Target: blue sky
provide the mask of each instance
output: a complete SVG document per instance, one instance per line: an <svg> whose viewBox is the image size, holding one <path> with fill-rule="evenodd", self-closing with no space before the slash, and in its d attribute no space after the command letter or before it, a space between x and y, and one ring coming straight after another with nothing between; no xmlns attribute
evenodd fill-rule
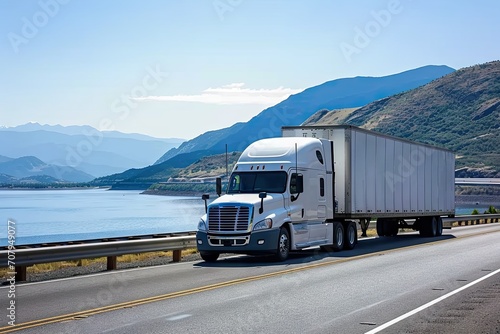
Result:
<svg viewBox="0 0 500 334"><path fill-rule="evenodd" d="M334 79L358 76L383 76L431 64L460 68L499 59L500 5L499 0L467 1L395 0L372 1L326 0L108 0L0 0L0 126L14 126L32 121L44 124L88 124L102 130L143 133L159 137L192 138L204 132L229 126L239 121L247 121L264 109L303 89Z"/></svg>

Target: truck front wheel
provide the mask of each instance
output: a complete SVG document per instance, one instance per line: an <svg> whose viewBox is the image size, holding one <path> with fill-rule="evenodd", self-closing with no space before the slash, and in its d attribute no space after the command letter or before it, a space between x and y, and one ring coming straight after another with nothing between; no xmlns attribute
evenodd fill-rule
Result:
<svg viewBox="0 0 500 334"><path fill-rule="evenodd" d="M207 262L216 262L219 256L219 253L213 252L200 252L200 255L203 260Z"/></svg>
<svg viewBox="0 0 500 334"><path fill-rule="evenodd" d="M288 258L290 250L290 239L288 230L285 227L281 227L280 229L278 241L278 248L275 256L277 261L284 261Z"/></svg>

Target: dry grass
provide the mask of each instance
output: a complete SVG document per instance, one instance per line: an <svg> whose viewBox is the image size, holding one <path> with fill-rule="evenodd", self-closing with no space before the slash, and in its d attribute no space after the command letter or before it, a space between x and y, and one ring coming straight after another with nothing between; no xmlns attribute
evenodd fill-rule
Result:
<svg viewBox="0 0 500 334"><path fill-rule="evenodd" d="M373 237L377 236L377 233L375 228L370 228L368 229L367 230L367 237ZM360 231L359 233L361 233Z"/></svg>
<svg viewBox="0 0 500 334"><path fill-rule="evenodd" d="M106 263L107 259L106 257L101 257L99 258L85 259L70 261L63 261L48 263L37 264L27 268L27 273L38 273L52 271L70 267L88 266L97 263ZM173 251L161 251L159 252L154 252L122 255L117 257L118 264L121 262L126 263L143 261L159 257L173 257ZM7 277L11 271L6 268L0 268L0 277L7 278ZM194 254L198 252L196 248L191 249L183 250L183 254Z"/></svg>

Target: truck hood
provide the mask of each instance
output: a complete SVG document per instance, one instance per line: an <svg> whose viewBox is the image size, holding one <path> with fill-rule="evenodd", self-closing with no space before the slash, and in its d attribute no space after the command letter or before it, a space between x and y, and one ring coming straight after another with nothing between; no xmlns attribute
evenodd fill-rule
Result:
<svg viewBox="0 0 500 334"><path fill-rule="evenodd" d="M226 194L214 200L210 205L218 205L222 204L233 203L248 204L256 206L260 206L261 200L259 197L259 194L255 194ZM282 202L283 200L283 195L274 193L268 193L266 198L264 200L264 206L273 202L279 201Z"/></svg>

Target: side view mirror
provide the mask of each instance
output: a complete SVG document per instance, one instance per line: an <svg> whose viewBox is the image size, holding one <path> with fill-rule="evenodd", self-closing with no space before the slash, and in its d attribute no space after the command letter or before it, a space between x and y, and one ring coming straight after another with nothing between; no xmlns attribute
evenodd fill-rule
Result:
<svg viewBox="0 0 500 334"><path fill-rule="evenodd" d="M222 192L222 181L220 177L217 177L216 180L216 192L219 197L220 197L220 196Z"/></svg>
<svg viewBox="0 0 500 334"><path fill-rule="evenodd" d="M294 173L292 173L291 176L290 182L290 186L291 200L292 202L298 199L299 195L304 192L303 176L302 174ZM298 194L296 196L292 195L294 194Z"/></svg>
<svg viewBox="0 0 500 334"><path fill-rule="evenodd" d="M261 200L261 204L259 210L259 214L262 214L263 212L263 202L264 198L268 197L267 196L267 192L261 192L259 193L259 197Z"/></svg>
<svg viewBox="0 0 500 334"><path fill-rule="evenodd" d="M296 183L296 193L301 194L299 193L303 193L304 186L303 183L303 176L302 174L298 174L297 176Z"/></svg>
<svg viewBox="0 0 500 334"><path fill-rule="evenodd" d="M206 214L208 210L207 205L207 201L210 197L209 194L203 194L202 196L202 200L204 200L205 208L205 209Z"/></svg>
<svg viewBox="0 0 500 334"><path fill-rule="evenodd" d="M293 173L291 174L290 185L290 190L291 194L299 194L303 192L303 186L304 188L303 181L303 174Z"/></svg>

